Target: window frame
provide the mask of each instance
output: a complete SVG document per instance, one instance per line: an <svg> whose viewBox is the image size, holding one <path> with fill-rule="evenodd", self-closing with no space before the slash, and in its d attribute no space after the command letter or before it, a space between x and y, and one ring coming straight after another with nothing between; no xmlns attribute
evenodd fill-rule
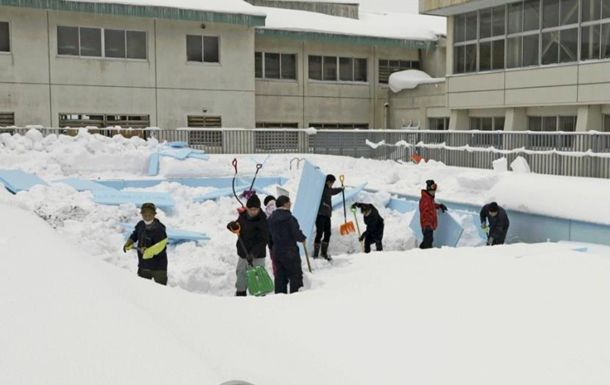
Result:
<svg viewBox="0 0 610 385"><path fill-rule="evenodd" d="M129 117L130 118L139 118L146 117L148 120L132 120L135 121L143 121L147 122L147 125L139 125L135 127L127 127L119 126L122 128L142 129L150 127L151 121L150 114L117 113L67 113L63 112L58 114L59 122L62 122L62 115L63 116L101 116L100 125L97 129L104 129L117 127L116 125L108 124L110 122L117 122L117 120L108 119L109 117L118 116L127 118L123 121L130 121ZM80 128L87 125L79 125L73 126L63 125L63 126L59 123L61 129L68 128ZM74 119L74 121L78 121L93 120L91 119L84 119ZM63 119L63 121L72 119Z"/></svg>
<svg viewBox="0 0 610 385"><path fill-rule="evenodd" d="M389 87L389 78L393 73L411 69L418 69L420 68L419 64L419 60L401 59L387 59L377 58L377 76L378 74L377 82L380 86ZM382 73L381 75L382 66L381 62L386 62L387 64L383 67L387 67L389 73L387 77L387 81L382 83ZM400 70L392 72L392 67L389 65L390 61L398 61ZM402 63L409 63L409 68L402 69ZM417 67L414 66L414 63L417 63ZM385 74L384 77L385 80Z"/></svg>
<svg viewBox="0 0 610 385"><path fill-rule="evenodd" d="M13 54L12 29L12 24L10 21L6 20L0 20L0 23L6 23L8 26L7 31L8 29L8 38L9 50L7 51L0 51L0 55L11 55Z"/></svg>
<svg viewBox="0 0 610 385"><path fill-rule="evenodd" d="M217 66L222 66L222 40L221 36L216 35L202 34L188 34L188 32L185 36L185 45L186 49L185 62L186 65L194 65ZM205 62L205 37L214 37L218 39L218 62ZM201 38L202 61L190 61L188 58L188 36Z"/></svg>
<svg viewBox="0 0 610 385"><path fill-rule="evenodd" d="M482 132L489 132L504 131L506 122L505 121L505 116L470 116L469 119L469 130L476 130ZM482 119L491 119L491 130L485 130L481 128L473 128L473 121L479 120L479 127L482 127ZM498 118L504 120L501 130L496 127Z"/></svg>
<svg viewBox="0 0 610 385"><path fill-rule="evenodd" d="M369 58L341 55L332 56L326 55L308 55L308 63L307 78L309 82L316 83L339 84L343 84L364 85L370 83L369 76L369 69L368 62ZM341 80L340 65L340 58L346 58L351 59L352 65L352 79L356 79L356 62L359 60L364 60L366 63L366 81L362 81L352 80L351 81ZM321 65L321 80L317 79L310 78L309 62L311 57L318 57L322 58ZM335 58L335 64L337 73L336 76L336 80L329 80L325 79L325 69L324 65L326 57L331 57Z"/></svg>
<svg viewBox="0 0 610 385"><path fill-rule="evenodd" d="M353 130L357 129L362 130L369 130L370 128L369 123L330 123L309 123L306 127L311 127L322 130ZM352 127L346 127L350 125Z"/></svg>
<svg viewBox="0 0 610 385"><path fill-rule="evenodd" d="M449 129L450 121L450 117L428 117L428 125L427 129L431 131L448 131ZM436 129L436 124L434 129L432 129L432 124L430 124L434 121L442 121L443 123L443 129L439 130Z"/></svg>
<svg viewBox="0 0 610 385"><path fill-rule="evenodd" d="M298 65L299 61L298 57L298 53L279 52L259 51L255 51L255 61L256 59L256 54L261 54L261 61L262 59L261 67L262 77L257 77L255 72L255 79L258 80L270 81L291 82L299 82L299 70ZM278 54L280 58L279 59L279 78L268 78L266 75L266 69L265 58L266 54ZM295 78L283 78L282 67L282 55L291 55L295 57Z"/></svg>
<svg viewBox="0 0 610 385"><path fill-rule="evenodd" d="M148 36L149 36L148 31L144 30L97 27L92 27L76 25L57 24L55 29L56 33L56 57L63 58L74 58L88 60L97 60L120 61L145 62L149 62L150 57L148 43L149 43ZM101 38L101 56L85 56L81 55L81 28L100 29ZM61 27L77 28L78 32L78 55L59 54L59 28ZM105 32L106 30L119 31L123 31L125 36L125 58L111 57L106 56L106 47ZM144 45L146 53L146 59L139 59L127 58L128 47L127 46L127 32L135 32L144 33L145 37L145 43Z"/></svg>

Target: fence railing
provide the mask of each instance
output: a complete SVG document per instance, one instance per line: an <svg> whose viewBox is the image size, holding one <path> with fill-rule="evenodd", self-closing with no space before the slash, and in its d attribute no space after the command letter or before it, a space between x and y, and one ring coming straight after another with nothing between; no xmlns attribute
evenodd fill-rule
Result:
<svg viewBox="0 0 610 385"><path fill-rule="evenodd" d="M186 141L190 147L204 150L209 154L307 153L370 158L380 160L409 161L414 154L452 166L491 169L493 161L503 157L511 162L520 155L527 160L533 172L544 174L604 178L610 178L610 133L590 132L510 132L399 130L328 130L284 129L182 129L168 130L150 129L138 130L110 129L88 129L90 133L108 136L120 134L126 137L156 138L161 141ZM37 129L45 135L54 134L76 135L79 129L50 129ZM0 132L25 134L29 128L0 128Z"/></svg>

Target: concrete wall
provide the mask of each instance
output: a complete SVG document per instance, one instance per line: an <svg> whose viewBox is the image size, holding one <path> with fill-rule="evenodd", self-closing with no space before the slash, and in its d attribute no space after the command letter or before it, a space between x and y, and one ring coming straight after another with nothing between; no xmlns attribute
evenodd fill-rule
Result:
<svg viewBox="0 0 610 385"><path fill-rule="evenodd" d="M307 11L348 18L357 19L359 18L359 5L356 3L350 4L348 0L344 3L329 3L322 1L315 2L301 1L265 0L244 0L253 5L257 6L278 8Z"/></svg>
<svg viewBox="0 0 610 385"><path fill-rule="evenodd" d="M256 52L286 53L297 54L297 81L256 79L256 122L298 123L300 127L306 127L312 123L368 123L370 128L385 128L386 110L385 106L389 101L389 90L387 86L378 84L378 60L384 59L418 60L418 51L404 48L384 48L368 46L352 46L256 37ZM342 56L368 59L368 83L321 82L308 79L308 55Z"/></svg>
<svg viewBox="0 0 610 385"><path fill-rule="evenodd" d="M450 117L450 110L446 108L445 87L445 83L439 83L437 84L431 84L421 85L412 90L404 90L396 94L390 91L390 104L392 127L397 128L412 126L418 126L422 129L428 129L428 118L441 118Z"/></svg>
<svg viewBox="0 0 610 385"><path fill-rule="evenodd" d="M150 115L151 125L167 128L186 127L188 115L200 115L221 116L224 127L254 127L254 28L224 24L207 24L204 30L198 22L182 22L145 18L96 15L81 13L47 11L12 7L0 7L1 18L10 22L12 46L12 54L0 55L0 110L14 112L16 125L39 124L47 126L59 126L59 113L94 113ZM130 60L57 56L57 25L124 29L147 31L147 60ZM220 36L220 64L186 63L186 34Z"/></svg>

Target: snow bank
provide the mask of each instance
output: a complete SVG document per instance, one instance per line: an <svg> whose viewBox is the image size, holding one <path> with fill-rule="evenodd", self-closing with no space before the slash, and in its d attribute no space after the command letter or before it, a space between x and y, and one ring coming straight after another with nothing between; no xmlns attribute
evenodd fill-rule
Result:
<svg viewBox="0 0 610 385"><path fill-rule="evenodd" d="M526 159L520 156L518 156L511 164L510 166L513 171L513 172L518 173L524 174L525 173L531 173L531 169Z"/></svg>
<svg viewBox="0 0 610 385"><path fill-rule="evenodd" d="M610 294L610 259L571 251L569 245L548 244L380 253L338 258L332 269L318 269L313 289L291 296L270 296L263 298L215 298L162 287L91 259L71 247L38 218L14 208L0 205L3 218L0 224L3 269L11 272L0 279L0 327L3 343L0 350L0 383L15 384L213 384L239 379L256 384L278 385L345 384L359 385L409 383L436 385L455 383L511 385L530 382L559 385L582 383L584 377L590 383L607 383L610 379L609 332L610 312L605 304Z"/></svg>
<svg viewBox="0 0 610 385"><path fill-rule="evenodd" d="M499 172L507 172L508 170L508 161L506 158L502 157L492 162L493 168L494 171Z"/></svg>
<svg viewBox="0 0 610 385"><path fill-rule="evenodd" d="M413 89L422 84L427 84L444 83L446 78L433 78L425 72L418 70L406 70L391 74L389 80L389 87L394 93L398 93L406 89Z"/></svg>

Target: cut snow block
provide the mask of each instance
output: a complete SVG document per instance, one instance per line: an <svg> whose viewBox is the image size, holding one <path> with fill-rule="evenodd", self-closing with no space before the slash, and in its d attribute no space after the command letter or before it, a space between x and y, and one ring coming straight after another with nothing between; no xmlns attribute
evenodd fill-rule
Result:
<svg viewBox="0 0 610 385"><path fill-rule="evenodd" d="M235 195L234 194L232 186L227 188L222 188L212 192L203 195L194 199L194 202L201 202L218 199L222 197L227 197ZM246 190L250 189L250 184L243 184L235 187L235 192L241 199L241 194ZM253 188L257 193L259 195L271 195L259 186L256 182Z"/></svg>
<svg viewBox="0 0 610 385"><path fill-rule="evenodd" d="M134 204L138 207L147 202L154 203L158 208L162 208L168 209L172 208L175 204L170 194L157 192L137 192L121 191L99 190L95 190L93 193L94 202L98 204L109 205Z"/></svg>
<svg viewBox="0 0 610 385"><path fill-rule="evenodd" d="M158 175L159 171L159 161L160 157L159 153L152 153L149 158L149 162L148 173L149 176L154 176Z"/></svg>
<svg viewBox="0 0 610 385"><path fill-rule="evenodd" d="M194 151L191 149L187 148L184 148L180 149L175 149L164 151L159 152L159 155L162 156L174 158L180 160L184 160Z"/></svg>
<svg viewBox="0 0 610 385"><path fill-rule="evenodd" d="M175 148L183 148L188 147L188 143L184 141L175 141L173 142L168 142L167 145L168 147Z"/></svg>
<svg viewBox="0 0 610 385"><path fill-rule="evenodd" d="M414 211L418 209L418 202L402 199L392 198L389 202L387 208L391 210L399 212L405 214Z"/></svg>
<svg viewBox="0 0 610 385"><path fill-rule="evenodd" d="M168 236L168 243L175 244L184 242L199 241L207 241L211 239L206 234L169 228L166 228L166 232ZM134 229L136 224L120 223L119 226L124 229L127 237Z"/></svg>
<svg viewBox="0 0 610 385"><path fill-rule="evenodd" d="M295 203L293 209L293 214L298 221L301 229L307 240L307 245L309 252L313 251L312 247L313 241L313 233L316 219L321 200L326 178L326 174L313 164L306 160L303 169ZM300 246L301 255L305 255L301 244Z"/></svg>
<svg viewBox="0 0 610 385"><path fill-rule="evenodd" d="M199 160L206 161L210 159L210 156L206 154L202 153L192 153L187 157L190 158L197 159Z"/></svg>
<svg viewBox="0 0 610 385"><path fill-rule="evenodd" d="M73 178L67 178L69 179L58 180L54 182L66 184L78 191L91 191L102 190L117 191L112 188L105 185L88 180L84 180Z"/></svg>
<svg viewBox="0 0 610 385"><path fill-rule="evenodd" d="M27 173L21 170L0 170L0 181L4 185L6 189L15 194L21 191L26 191L30 189L34 186L38 185L49 186L46 182L37 176L36 175Z"/></svg>
<svg viewBox="0 0 610 385"><path fill-rule="evenodd" d="M453 218L452 214L448 212L442 213L439 210L438 217L438 226L434 233L434 247L441 247L443 246L456 247L464 230L462 226ZM418 207L410 223L410 227L420 243L423 239L423 235L420 222L420 213Z"/></svg>
<svg viewBox="0 0 610 385"><path fill-rule="evenodd" d="M366 187L367 183L364 183L354 188L348 189L346 187L345 194L345 200L347 204L354 200L357 195ZM333 209L338 208L336 207L342 206L343 200L343 194L338 194L332 198L332 205Z"/></svg>

